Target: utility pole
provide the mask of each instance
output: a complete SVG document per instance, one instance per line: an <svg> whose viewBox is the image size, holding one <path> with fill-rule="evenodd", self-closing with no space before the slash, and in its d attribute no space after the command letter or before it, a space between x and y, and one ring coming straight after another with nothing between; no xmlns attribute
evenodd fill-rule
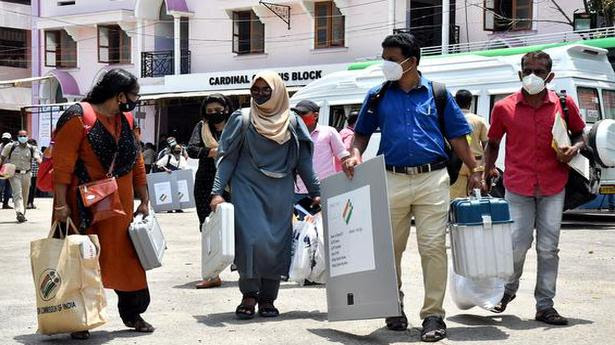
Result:
<svg viewBox="0 0 615 345"><path fill-rule="evenodd" d="M441 31L442 37L441 41L442 47L442 54L448 54L448 50L450 33L450 0L442 0L442 33Z"/></svg>

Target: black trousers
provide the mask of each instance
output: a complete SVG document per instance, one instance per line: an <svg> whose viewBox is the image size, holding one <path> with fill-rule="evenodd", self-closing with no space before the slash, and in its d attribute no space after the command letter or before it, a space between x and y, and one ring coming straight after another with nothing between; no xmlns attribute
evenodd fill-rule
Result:
<svg viewBox="0 0 615 345"><path fill-rule="evenodd" d="M150 303L150 296L148 288L141 290L128 292L115 290L115 291L118 296L118 308L120 316L124 323L136 321L140 315L146 311Z"/></svg>
<svg viewBox="0 0 615 345"><path fill-rule="evenodd" d="M37 189L36 186L37 177L36 176L32 176L31 179L31 181L27 203L26 205L33 205L33 203Z"/></svg>
<svg viewBox="0 0 615 345"><path fill-rule="evenodd" d="M239 281L239 286L240 290L244 297L251 297L255 298L259 301L266 302L274 302L277 298L280 285L280 280L262 279L258 278L254 279L245 279L240 276Z"/></svg>

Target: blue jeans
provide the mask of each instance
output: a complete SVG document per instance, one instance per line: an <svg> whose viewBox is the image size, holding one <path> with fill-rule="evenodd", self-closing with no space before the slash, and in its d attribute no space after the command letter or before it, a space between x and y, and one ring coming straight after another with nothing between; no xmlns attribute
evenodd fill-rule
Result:
<svg viewBox="0 0 615 345"><path fill-rule="evenodd" d="M534 229L536 229L537 275L537 280L535 288L536 310L541 311L553 307L553 299L556 293L556 284L559 262L558 247L565 194L565 190L553 196L539 197L529 197L516 194L507 190L505 199L509 202L511 215L513 221L512 230L513 240L514 274L507 284L505 292L510 295L515 295L519 287L519 280L522 275L526 254L532 244L534 236Z"/></svg>

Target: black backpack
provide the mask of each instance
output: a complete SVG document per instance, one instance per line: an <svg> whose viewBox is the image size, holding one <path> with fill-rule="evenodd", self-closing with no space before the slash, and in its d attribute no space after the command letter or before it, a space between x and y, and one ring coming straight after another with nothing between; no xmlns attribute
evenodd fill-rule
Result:
<svg viewBox="0 0 615 345"><path fill-rule="evenodd" d="M444 113L447 102L447 92L445 84L436 82L431 82L433 96L435 100L438 117L440 131L445 142L445 151L448 157L447 164L447 169L450 179L450 183L451 185L455 183L459 175L463 162L456 154L446 136ZM366 112L369 114L375 114L380 103L385 93L391 87L392 81L388 81L383 83L380 89L368 99Z"/></svg>
<svg viewBox="0 0 615 345"><path fill-rule="evenodd" d="M586 145L579 153L586 157L590 163L590 179L588 180L574 169L569 169L569 177L565 189L564 211L576 208L595 199L598 195L598 186L601 174L601 170L596 166L596 162L590 145ZM564 116L567 127L568 126L569 114L569 110L566 101L567 97L565 89L558 93L557 93ZM597 128L595 124L593 128Z"/></svg>

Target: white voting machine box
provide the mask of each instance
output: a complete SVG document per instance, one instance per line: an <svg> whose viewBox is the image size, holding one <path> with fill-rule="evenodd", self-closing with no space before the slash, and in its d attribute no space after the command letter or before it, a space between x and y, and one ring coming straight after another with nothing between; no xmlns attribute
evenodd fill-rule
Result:
<svg viewBox="0 0 615 345"><path fill-rule="evenodd" d="M193 193L194 185L194 177L191 169L185 169L183 170L177 170L170 173L165 172L153 173L147 175L148 188L150 195L151 205L155 212L160 212L180 209L195 208L195 202Z"/></svg>
<svg viewBox="0 0 615 345"><path fill-rule="evenodd" d="M144 270L148 270L162 266L162 260L166 247L166 241L159 225L152 212L148 217L143 218L143 215L139 214L135 217L129 228L129 234Z"/></svg>
<svg viewBox="0 0 615 345"><path fill-rule="evenodd" d="M351 181L342 173L327 178L322 181L323 218L326 260L328 275L326 288L327 292L328 316L329 321L357 320L379 318L401 315L401 311L393 247L393 241L388 202L384 158L379 156L356 167L354 176Z"/></svg>
<svg viewBox="0 0 615 345"><path fill-rule="evenodd" d="M234 206L229 203L223 203L218 205L215 212L212 212L203 225L202 230L202 278L207 279L214 278L234 262L235 251Z"/></svg>

